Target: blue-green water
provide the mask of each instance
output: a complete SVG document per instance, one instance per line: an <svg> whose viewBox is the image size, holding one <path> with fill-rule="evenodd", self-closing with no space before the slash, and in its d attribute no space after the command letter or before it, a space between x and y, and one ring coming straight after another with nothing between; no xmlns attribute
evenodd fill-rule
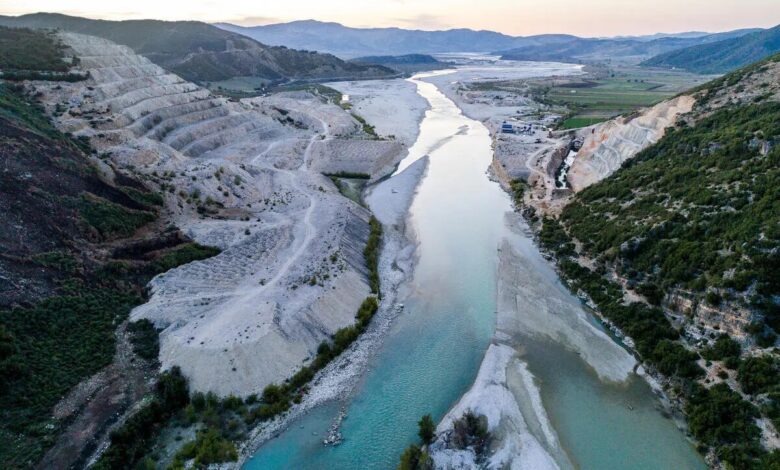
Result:
<svg viewBox="0 0 780 470"><path fill-rule="evenodd" d="M403 448L416 440L416 422L422 414L430 413L439 420L473 382L494 329L495 318L497 246L504 233L504 214L512 208L507 196L485 174L492 157L490 136L483 125L467 118L431 84L417 80L418 90L432 104L421 126L420 137L400 169L423 154L430 154L430 166L411 207L409 221L417 239L419 260L411 282L412 294L352 397L345 397L348 418L342 424L343 443L336 447L323 446L321 440L343 404L324 405L301 418L278 437L265 444L244 467L248 470L285 469L393 469ZM544 403L566 449L574 463L583 469L626 468L653 469L702 467L701 461L679 431L653 408L657 404L646 384L636 380L626 387L604 386L577 356L554 343L529 342L524 348L529 366L539 379ZM672 458L659 458L662 452ZM629 401L635 410L626 408Z"/></svg>

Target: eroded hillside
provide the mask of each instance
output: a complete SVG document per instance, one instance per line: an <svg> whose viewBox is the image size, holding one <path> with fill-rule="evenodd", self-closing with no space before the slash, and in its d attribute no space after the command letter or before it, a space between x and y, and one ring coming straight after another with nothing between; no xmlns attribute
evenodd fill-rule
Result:
<svg viewBox="0 0 780 470"><path fill-rule="evenodd" d="M31 468L40 461L41 468L81 466L95 445L107 437L110 426L148 392L157 368L156 332L149 324L128 325L129 310L145 300L144 285L156 274L187 262L212 256L220 250L196 245L179 231L168 227L158 218L162 199L140 179L117 172L110 163L96 159L87 141L60 133L49 122L35 96L19 85L0 83L0 215L6 223L0 231L0 405L0 465L4 468Z"/></svg>
<svg viewBox="0 0 780 470"><path fill-rule="evenodd" d="M361 126L341 108L303 91L237 102L216 96L169 73L125 47L89 36L63 34L63 38L92 79L75 85L37 86L60 128L91 140L99 154L138 174L165 193L165 209L169 219L197 241L223 249L218 257L171 271L151 282L151 301L131 313L134 319L148 318L162 329L160 358L164 368L179 365L194 389L243 396L261 391L269 383L282 381L296 372L302 361L311 358L321 341L354 321L354 313L369 292L362 252L368 236L368 211L342 197L329 179L321 174L348 171L379 175L391 168L404 149L398 144L361 135ZM343 147L363 149L339 154Z"/></svg>
<svg viewBox="0 0 780 470"><path fill-rule="evenodd" d="M335 173L374 179L389 173L405 152L404 145L368 132L363 123L319 92L291 92L240 101L217 96L168 72L127 48L93 36L62 33L48 41L67 58L72 81L27 81L15 86L16 102L3 95L3 120L11 103L27 128L4 124L5 190L15 197L3 198L2 208L13 222L4 233L3 292L11 305L23 306L3 314L3 371L11 378L6 411L9 424L6 454L12 467L34 464L48 448L41 465L98 459L98 469L142 460L164 426L189 402L188 389L230 413L237 397L249 397L242 427L221 430L232 441L242 441L255 421L268 419L287 409L313 375L353 341L377 310L377 266L381 227L363 206L340 194ZM41 426L41 420L54 420L43 438L24 435L26 426ZM120 298L94 289L114 286L113 281L131 289ZM52 341L69 345L67 355L43 355ZM28 384L22 363L32 360L35 380ZM69 312L49 325L46 317L62 307ZM178 440L166 458L185 458ZM57 154L53 140L60 140L72 153ZM32 329L41 327L53 335L50 342ZM26 392L24 386L45 391L45 398ZM134 354L131 340L138 336L141 350ZM107 432L115 428L107 453ZM140 288L157 274L147 292ZM58 380L56 388L39 381ZM52 302L51 295L71 296ZM81 284L90 288L74 295Z"/></svg>

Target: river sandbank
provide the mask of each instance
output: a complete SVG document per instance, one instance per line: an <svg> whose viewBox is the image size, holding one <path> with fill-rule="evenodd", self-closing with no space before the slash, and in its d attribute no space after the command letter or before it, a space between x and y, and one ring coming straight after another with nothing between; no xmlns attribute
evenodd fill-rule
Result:
<svg viewBox="0 0 780 470"><path fill-rule="evenodd" d="M241 468L264 443L278 435L294 422L313 409L326 403L342 401L349 396L368 366L368 361L380 346L395 317L400 313L399 304L405 295L402 287L413 271L415 260L415 245L406 229L406 214L413 199L416 187L424 176L428 162L428 157L422 157L404 170L367 188L364 198L372 212L383 225L383 236L379 267L379 272L383 295L380 307L367 330L345 351L318 373L309 385L309 390L300 404L293 405L290 411L255 429L250 437L239 449L239 459L235 468ZM398 108L414 110L402 116L416 123L417 132L408 131L404 134L396 130L401 121L397 117L380 120L373 113L371 122L381 133L400 135L412 140L416 138L425 109L421 108L418 95L409 93L409 89L415 90L414 85L404 81L401 85L390 81L372 82L380 86L379 101L373 101L374 94L355 99L362 103L361 111L373 109L389 101L409 104ZM337 83L338 89L354 90L361 82Z"/></svg>
<svg viewBox="0 0 780 470"><path fill-rule="evenodd" d="M444 417L437 428L437 440L428 448L437 468L454 469L482 467L491 468L575 468L583 463L579 458L575 465L569 455L581 451L563 446L545 409L554 399L541 400L541 380L528 367L525 348L526 343L541 341L547 345L573 352L597 379L590 382L610 384L610 394L625 387L627 396L641 396L643 401L653 401L648 389L636 385L637 374L648 382L666 410L670 406L659 391L659 386L636 361L633 355L608 335L584 309L583 303L562 284L553 265L543 257L533 242L534 234L518 213L507 213L506 226L511 233L502 243L498 251L496 331L473 386ZM553 173L547 168L555 150L565 144L564 139L546 131L547 120L532 118L528 123L533 126L527 135L503 137L499 126L509 118L516 122L519 116L533 116L541 107L531 100L518 97L497 96L489 98L500 102L483 103L463 89L461 81L497 80L530 78L525 74L511 75L459 70L454 74L434 76L426 80L435 83L469 117L480 120L489 130L494 139L494 160L489 173L507 189L511 180L536 176L546 193L554 193ZM456 449L450 443L454 422L468 411L485 416L492 441L486 455L477 456L472 449ZM669 462L687 462L693 469L701 463L686 441L672 435L678 455ZM665 437L670 437L669 428L651 403L642 403L652 411L642 417L647 427L664 429ZM580 72L563 67L555 70L562 74ZM617 412L624 420L626 405L620 404ZM507 140L514 141L528 140L511 146L502 144ZM602 412L613 413L609 404L602 408ZM510 101L509 107L500 103Z"/></svg>

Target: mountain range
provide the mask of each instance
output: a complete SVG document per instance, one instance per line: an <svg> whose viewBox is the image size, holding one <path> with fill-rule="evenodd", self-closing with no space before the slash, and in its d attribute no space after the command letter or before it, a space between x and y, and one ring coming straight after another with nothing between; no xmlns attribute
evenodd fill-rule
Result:
<svg viewBox="0 0 780 470"><path fill-rule="evenodd" d="M643 62L645 66L680 68L699 73L723 73L757 61L774 53L780 51L780 25L767 30L763 30L740 36L726 39L717 42L697 45L664 53Z"/></svg>
<svg viewBox="0 0 780 470"><path fill-rule="evenodd" d="M566 62L589 61L617 60L636 63L666 53L695 46L702 46L710 44L716 44L723 40L730 40L739 41L743 35L751 33L755 30L739 30L730 32L711 34L693 37L679 37L667 36L650 39L640 38L583 38L573 37L568 41L552 44L526 45L506 51L498 51L504 60L561 61Z"/></svg>
<svg viewBox="0 0 780 470"><path fill-rule="evenodd" d="M280 46L268 46L246 36L230 32L205 23L193 21L179 21L171 22L151 20L105 21L48 13L38 13L16 17L0 16L0 26L57 29L101 37L132 48L135 52L146 57L155 63L191 81L200 82L211 82L246 76L266 78L269 83L276 83L303 80L350 79L384 77L394 75L396 71L380 66L349 63L330 54L302 51Z"/></svg>
<svg viewBox="0 0 780 470"><path fill-rule="evenodd" d="M713 34L697 32L618 38L585 38L564 34L549 34L521 37L512 36L492 31L461 29L437 31L410 30L398 28L357 28L347 27L338 23L305 20L277 24L247 27L224 23L216 24L220 28L245 35L266 44L327 52L346 58L362 56L389 55L400 55L416 53L428 54L446 52L488 52L499 51L508 58L520 57L532 60L584 60L608 57L639 61L664 52L696 45L711 43L760 31L756 29L745 29Z"/></svg>

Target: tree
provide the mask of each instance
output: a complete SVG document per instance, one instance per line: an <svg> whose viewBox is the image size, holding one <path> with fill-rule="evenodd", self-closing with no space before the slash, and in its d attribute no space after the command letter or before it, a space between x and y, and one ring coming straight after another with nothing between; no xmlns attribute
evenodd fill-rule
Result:
<svg viewBox="0 0 780 470"><path fill-rule="evenodd" d="M723 334L717 338L713 346L704 350L701 355L706 359L713 360L722 360L731 357L739 357L741 353L741 347L739 343L726 334Z"/></svg>
<svg viewBox="0 0 780 470"><path fill-rule="evenodd" d="M764 393L771 390L777 384L780 377L780 373L774 359L768 356L762 356L760 357L750 357L741 362L738 368L738 374L737 378L744 392L750 394Z"/></svg>
<svg viewBox="0 0 780 470"><path fill-rule="evenodd" d="M163 373L160 377L157 383L157 392L163 404L167 410L172 411L181 409L189 403L189 389L187 379L183 376L179 367L175 366L169 370Z"/></svg>
<svg viewBox="0 0 780 470"><path fill-rule="evenodd" d="M418 434L420 438L425 445L430 444L434 440L435 436L435 424L430 414L426 414L419 420L418 425L419 429Z"/></svg>
<svg viewBox="0 0 780 470"><path fill-rule="evenodd" d="M412 443L403 453L400 458L400 462L396 470L431 470L433 466L432 460L426 452L422 451L420 447Z"/></svg>
<svg viewBox="0 0 780 470"><path fill-rule="evenodd" d="M487 419L484 415L478 415L469 410L460 418L453 423L452 443L455 448L462 449L473 447L476 455L480 457L485 449L490 436Z"/></svg>

